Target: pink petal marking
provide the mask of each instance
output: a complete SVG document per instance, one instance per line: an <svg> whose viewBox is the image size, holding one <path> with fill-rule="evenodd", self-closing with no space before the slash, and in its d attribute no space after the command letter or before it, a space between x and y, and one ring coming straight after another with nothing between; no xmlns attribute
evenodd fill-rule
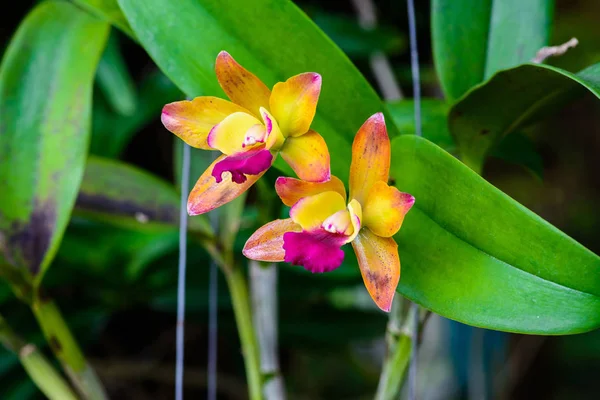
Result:
<svg viewBox="0 0 600 400"><path fill-rule="evenodd" d="M271 119L268 115L268 114L263 112L261 113L265 123L267 137L270 134L273 128L273 123Z"/></svg>
<svg viewBox="0 0 600 400"><path fill-rule="evenodd" d="M285 251L285 262L304 267L307 270L314 273L320 273L332 271L340 266L344 258L344 253L340 248L345 242L347 236L342 234L329 233L323 229L317 229L312 231L292 232L288 232L283 235L283 248Z"/></svg>
<svg viewBox="0 0 600 400"><path fill-rule="evenodd" d="M257 175L266 170L271 166L273 156L269 150L262 149L252 150L239 153L226 157L215 165L212 172L212 175L219 184L222 180L222 173L229 171L232 175L232 181L239 184L243 183L247 180L246 175Z"/></svg>

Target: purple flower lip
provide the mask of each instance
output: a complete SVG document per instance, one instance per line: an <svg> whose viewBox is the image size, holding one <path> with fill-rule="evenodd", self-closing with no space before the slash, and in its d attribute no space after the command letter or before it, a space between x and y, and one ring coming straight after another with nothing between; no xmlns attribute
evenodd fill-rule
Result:
<svg viewBox="0 0 600 400"><path fill-rule="evenodd" d="M273 159L273 156L269 150L261 149L260 150L248 151L232 155L225 158L216 164L215 165L212 172L212 176L215 178L217 183L222 183L222 174L225 172L230 172L232 176L232 181L238 184L244 183L247 179L246 175L257 175L266 170L270 167Z"/></svg>
<svg viewBox="0 0 600 400"><path fill-rule="evenodd" d="M283 247L285 251L285 262L302 266L307 270L314 273L320 273L332 271L340 266L344 259L344 253L340 248L345 242L348 236L341 234L331 233L319 228L313 231L291 232L285 233L283 237L284 242Z"/></svg>

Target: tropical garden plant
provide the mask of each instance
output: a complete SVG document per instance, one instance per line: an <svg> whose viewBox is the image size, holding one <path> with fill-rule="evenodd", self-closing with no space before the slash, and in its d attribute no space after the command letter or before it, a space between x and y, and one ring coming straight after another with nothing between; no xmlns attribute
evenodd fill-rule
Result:
<svg viewBox="0 0 600 400"><path fill-rule="evenodd" d="M203 291L187 290L187 304L192 308L206 297L206 274L211 262L219 266L229 294L216 300L221 314L234 315L243 360L249 398L282 398L286 393L277 355L277 329L265 329L264 314L276 326L286 326L285 313L309 320L317 315L301 305L333 307L323 325L343 324L344 313L358 311L358 297L370 296L364 317L360 323L383 337L389 312L388 347L375 398L397 399L418 331L430 312L475 327L522 334L567 335L596 330L600 325L600 257L486 180L486 165L492 156L515 163L540 176L539 156L523 131L585 94L600 98L600 63L573 72L548 64L547 54L561 56L566 48L539 51L550 44L553 4L551 0L482 2L431 0L432 50L440 96L415 100L422 116L422 131L410 100L385 101L349 58L354 50L319 27L293 2L286 0L221 1L209 0L44 0L32 7L7 44L0 68L0 274L7 285L2 297L35 318L10 312L0 319L0 340L14 354L37 388L50 399L103 399L114 395L81 349L93 346L91 330L101 331L115 310L142 304L171 311L175 296L178 244L188 251L189 280L199 279ZM173 143L173 182L122 160L136 133L159 117L161 143ZM128 73L119 43L126 40L145 52L158 67L137 89ZM59 308L76 309L58 289L67 285L88 293L91 306L76 316ZM385 53L386 32L374 29L362 33L379 47L367 46L362 53ZM180 197L187 203L187 236L178 241ZM291 274L280 280L280 301L276 285L261 289L261 279L276 279L278 269ZM280 313L260 303L281 301ZM42 351L46 344L59 364ZM152 165L157 159L150 156L140 165ZM19 329L43 334L20 336ZM333 301L341 293L347 307ZM188 173L194 188L185 190ZM409 300L420 307L407 312ZM321 334L318 324L306 329ZM362 281L360 292L349 290ZM207 312L204 302L195 311Z"/></svg>

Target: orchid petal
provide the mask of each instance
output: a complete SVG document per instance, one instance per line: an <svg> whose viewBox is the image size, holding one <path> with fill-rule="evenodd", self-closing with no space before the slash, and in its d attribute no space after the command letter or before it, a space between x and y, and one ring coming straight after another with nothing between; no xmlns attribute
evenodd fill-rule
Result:
<svg viewBox="0 0 600 400"><path fill-rule="evenodd" d="M323 182L311 182L289 177L280 177L276 180L275 187L277 193L285 205L291 207L302 198L329 191L333 191L339 193L343 198L345 203L346 194L344 185L339 178L332 175L330 180Z"/></svg>
<svg viewBox="0 0 600 400"><path fill-rule="evenodd" d="M211 129L225 119L228 115L238 112L248 112L244 108L231 102L215 97L202 96L189 101L180 101L171 103L164 106L162 111L161 120L163 124L166 128L192 147L203 149L211 149L207 143L207 137Z"/></svg>
<svg viewBox="0 0 600 400"><path fill-rule="evenodd" d="M303 229L289 218L287 219L273 221L259 228L247 241L243 250L243 254L248 258L259 261L278 262L284 261L285 255L285 251L283 248L284 241L283 237L286 232L298 232Z"/></svg>
<svg viewBox="0 0 600 400"><path fill-rule="evenodd" d="M212 174L218 184L223 180L222 176L224 172L230 172L232 181L238 184L244 183L247 179L247 175L258 175L269 169L273 162L273 156L269 150L261 149L256 150L251 150L235 154L227 157L215 164Z"/></svg>
<svg viewBox="0 0 600 400"><path fill-rule="evenodd" d="M364 215L363 224L371 230L375 234L382 237L390 237L397 233L401 226L405 216L415 202L414 198L411 194L400 192L396 187L388 186L386 182L379 181L372 186L364 204L363 211Z"/></svg>
<svg viewBox="0 0 600 400"><path fill-rule="evenodd" d="M221 122L213 127L207 137L207 143L211 148L220 150L224 154L230 155L244 150L248 131L253 130L256 125L262 125L260 121L250 114L243 112L237 112L228 116Z"/></svg>
<svg viewBox="0 0 600 400"><path fill-rule="evenodd" d="M226 51L221 51L216 60L215 70L220 85L231 101L245 108L258 117L260 107L268 107L271 93L267 86L258 78L239 64Z"/></svg>
<svg viewBox="0 0 600 400"><path fill-rule="evenodd" d="M390 311L394 294L400 278L400 263L398 252L397 245L393 238L383 238L376 235L368 229L362 229L352 244L355 251L364 283L370 295L379 308L386 312Z"/></svg>
<svg viewBox="0 0 600 400"><path fill-rule="evenodd" d="M387 182L389 174L391 152L390 141L387 132L383 115L382 113L377 113L370 117L362 126L357 133L354 140L352 148L352 161L350 171L350 181L349 185L350 193L350 198L356 199L363 204L372 186L379 180Z"/></svg>
<svg viewBox="0 0 600 400"><path fill-rule="evenodd" d="M330 233L322 229L317 229L312 231L292 232L285 233L283 237L284 241L283 247L285 251L285 262L302 266L307 270L314 273L320 273L332 271L342 264L344 257L344 253L340 248L345 242L346 235Z"/></svg>
<svg viewBox="0 0 600 400"><path fill-rule="evenodd" d="M277 121L265 108L260 108L260 114L263 120L266 131L266 148L269 149L278 150L283 144L285 140L284 136L282 134Z"/></svg>
<svg viewBox="0 0 600 400"><path fill-rule="evenodd" d="M321 193L308 197L303 198L296 203L290 210L290 217L305 230L312 230L318 228L330 216L341 210L346 210L344 198L337 192L330 191Z"/></svg>
<svg viewBox="0 0 600 400"><path fill-rule="evenodd" d="M285 136L298 136L306 133L309 129L316 112L316 109L321 87L322 80L320 74L308 72L297 75L290 78L285 82L278 83L274 86L270 99L270 109L277 120Z"/></svg>
<svg viewBox="0 0 600 400"><path fill-rule="evenodd" d="M291 137L287 138L281 150L281 154L284 160L289 164L300 179L312 182L322 182L331 179L330 166L330 157L326 143L322 136L316 132L311 130L304 135L297 137Z"/></svg>
<svg viewBox="0 0 600 400"><path fill-rule="evenodd" d="M221 182L217 183L212 175L215 165L224 160L228 156L222 155L215 160L200 177L189 195L187 204L188 214L192 216L206 213L231 201L240 195L253 185L264 173L264 171L257 175L249 175L244 183L239 184L232 181L231 174L225 174Z"/></svg>

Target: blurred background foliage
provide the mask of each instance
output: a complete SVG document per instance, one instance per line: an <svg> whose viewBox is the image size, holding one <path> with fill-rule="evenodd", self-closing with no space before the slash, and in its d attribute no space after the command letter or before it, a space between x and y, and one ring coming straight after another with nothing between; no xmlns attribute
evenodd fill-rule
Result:
<svg viewBox="0 0 600 400"><path fill-rule="evenodd" d="M53 263L61 266L50 270L43 282L46 289L54 297L113 398L134 399L166 399L172 396L173 380L178 239L175 220L165 213L164 224L152 226L120 220L116 223L88 211L82 196ZM280 265L280 339L282 370L291 399L368 399L375 391L385 347L383 336L387 319L370 302L352 256L344 267L324 276L315 276L288 265ZM552 399L597 398L595 372L600 366L600 332L561 337L520 336L473 328L432 316L423 335L420 389L422 399L537 398ZM522 157L501 154L486 164L483 177L596 253L600 253L600 157L600 104L588 94L511 138L520 142L501 146L496 152L529 146L535 155L523 165ZM167 205L177 200L178 168L173 145L181 143L160 124L160 110L164 104L182 98L183 94L160 72L140 46L114 28L98 69L94 91L91 154L125 162L155 176L145 195L154 196L159 187ZM360 28L352 3L303 0L295 2L340 46L376 88L367 57L376 49L388 55L405 96L411 97L410 65L407 50L407 17L404 2L376 1L380 27L368 33ZM206 389L208 255L190 236L187 286L186 395L202 398ZM600 28L597 19L600 3L594 0L557 0L550 44L558 44L576 36L581 44L562 57L552 58L549 63L574 72L600 61ZM224 399L244 399L247 395L243 364L229 297L221 280L219 295L219 396ZM0 392L2 400L42 398L12 354L0 348ZM433 69L429 2L417 2L417 21L424 96L439 99L442 95ZM45 347L45 342L28 307L17 300L7 285L0 281L0 313L27 339ZM36 2L23 1L4 8L0 20L0 45L4 49L19 23ZM237 254L253 228L257 213L251 192L236 245ZM446 106L432 101L423 105L432 112L423 121L425 131L448 112ZM411 119L396 122L402 131L413 129ZM266 178L272 182L279 173L270 170ZM412 108L410 101L398 104L398 108Z"/></svg>

